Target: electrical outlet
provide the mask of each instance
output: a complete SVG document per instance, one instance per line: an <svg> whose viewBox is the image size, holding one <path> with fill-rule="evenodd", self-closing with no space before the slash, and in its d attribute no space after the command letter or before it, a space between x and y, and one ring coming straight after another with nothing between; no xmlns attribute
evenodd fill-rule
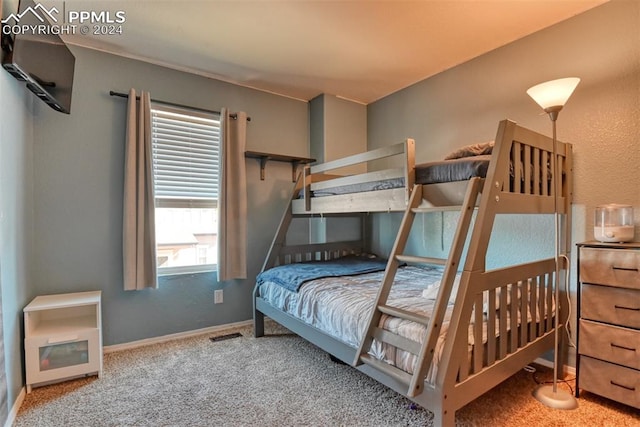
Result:
<svg viewBox="0 0 640 427"><path fill-rule="evenodd" d="M223 303L223 290L215 290L214 293L214 303L217 304Z"/></svg>

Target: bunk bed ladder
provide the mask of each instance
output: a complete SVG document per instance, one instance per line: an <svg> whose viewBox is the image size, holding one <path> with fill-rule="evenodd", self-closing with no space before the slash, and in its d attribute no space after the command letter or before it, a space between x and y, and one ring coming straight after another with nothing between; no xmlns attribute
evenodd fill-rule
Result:
<svg viewBox="0 0 640 427"><path fill-rule="evenodd" d="M421 257L403 254L415 217L416 213L426 211L418 208L422 198L422 185L415 185L399 229L369 321L367 329L354 360L355 367L364 363L375 369L381 371L395 379L405 386L409 397L414 397L422 393L425 378L430 367L449 297L470 226L477 197L481 191L484 180L480 178L472 178L469 183L463 204L460 208L460 216L449 255L447 259ZM388 305L387 302L398 266L402 263L438 264L445 266L441 283L443 284L431 318ZM368 354L374 339L391 344L417 356L413 374L409 374L389 364L374 358ZM378 327L383 314L401 318L426 325L427 329L422 344L390 332Z"/></svg>

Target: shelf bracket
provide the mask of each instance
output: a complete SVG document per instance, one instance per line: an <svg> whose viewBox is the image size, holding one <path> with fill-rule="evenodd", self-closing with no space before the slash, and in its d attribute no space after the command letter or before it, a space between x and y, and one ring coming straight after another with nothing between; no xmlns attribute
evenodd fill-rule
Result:
<svg viewBox="0 0 640 427"><path fill-rule="evenodd" d="M265 169L268 159L268 157L261 157L260 160L260 180L265 180Z"/></svg>
<svg viewBox="0 0 640 427"><path fill-rule="evenodd" d="M254 158L260 160L260 179L265 181L265 169L266 165L269 160L291 163L292 173L292 182L296 182L298 166L314 162L316 159L308 158L276 154L250 151L245 151L245 158Z"/></svg>

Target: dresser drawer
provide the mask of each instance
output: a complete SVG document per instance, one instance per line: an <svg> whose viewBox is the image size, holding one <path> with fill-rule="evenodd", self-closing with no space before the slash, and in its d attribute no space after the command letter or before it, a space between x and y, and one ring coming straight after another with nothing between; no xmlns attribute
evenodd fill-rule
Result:
<svg viewBox="0 0 640 427"><path fill-rule="evenodd" d="M640 251L636 250L616 249L586 248L580 248L580 280L584 283L607 285L640 290Z"/></svg>
<svg viewBox="0 0 640 427"><path fill-rule="evenodd" d="M579 350L580 354L589 356L632 368L640 370L640 331L614 326L606 325L582 319L579 324L580 330L580 335Z"/></svg>
<svg viewBox="0 0 640 427"><path fill-rule="evenodd" d="M640 291L604 286L583 284L581 288L581 299L582 297L580 317L592 320L600 321L631 328L640 328Z"/></svg>
<svg viewBox="0 0 640 427"><path fill-rule="evenodd" d="M580 387L600 395L640 409L640 371L605 362L588 357L581 357L579 376Z"/></svg>

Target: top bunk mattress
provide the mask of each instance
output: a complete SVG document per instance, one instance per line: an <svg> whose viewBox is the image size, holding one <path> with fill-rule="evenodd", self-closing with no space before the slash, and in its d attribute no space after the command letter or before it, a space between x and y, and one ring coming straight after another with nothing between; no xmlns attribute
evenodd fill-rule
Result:
<svg viewBox="0 0 640 427"><path fill-rule="evenodd" d="M456 159L431 162L420 164L415 166L416 184L434 184L461 181L465 181L475 177L485 178L492 155L480 155Z"/></svg>
<svg viewBox="0 0 640 427"><path fill-rule="evenodd" d="M415 180L416 184L433 184L463 181L476 177L485 178L491 157L491 155L480 155L450 160L447 160L423 163L415 166ZM365 192L397 188L403 188L405 185L403 178L396 178L392 179L382 180L356 184L332 187L313 191L313 196L317 197Z"/></svg>

